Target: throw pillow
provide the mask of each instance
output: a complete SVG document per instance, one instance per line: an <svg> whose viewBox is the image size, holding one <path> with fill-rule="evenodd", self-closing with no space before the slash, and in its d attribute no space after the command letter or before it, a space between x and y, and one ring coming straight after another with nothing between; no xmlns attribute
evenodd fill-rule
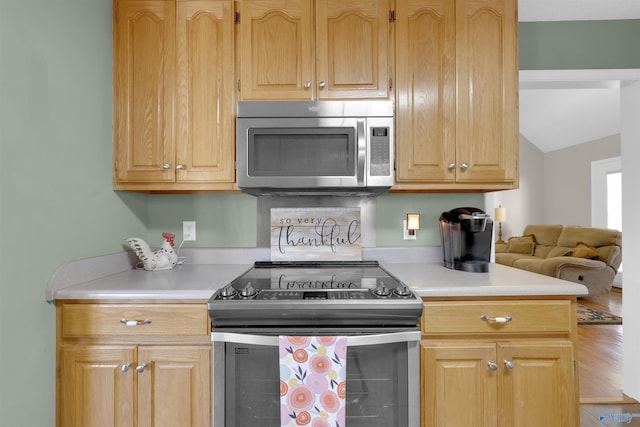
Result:
<svg viewBox="0 0 640 427"><path fill-rule="evenodd" d="M593 247L583 242L578 242L575 248L571 251L570 256L590 259L597 258L598 254L597 250Z"/></svg>
<svg viewBox="0 0 640 427"><path fill-rule="evenodd" d="M524 236L518 236L509 238L507 244L507 252L512 253L516 253L530 255L534 255L535 243L535 239L534 235L528 235Z"/></svg>

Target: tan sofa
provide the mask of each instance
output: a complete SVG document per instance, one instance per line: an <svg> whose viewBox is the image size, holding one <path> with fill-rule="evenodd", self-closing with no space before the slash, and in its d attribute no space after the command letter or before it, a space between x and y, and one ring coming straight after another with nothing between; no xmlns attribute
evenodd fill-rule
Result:
<svg viewBox="0 0 640 427"><path fill-rule="evenodd" d="M501 264L582 284L588 288L589 296L610 292L614 278L621 263L621 232L616 230L587 227L555 225L526 225L522 236L512 237L504 244L496 244L495 262Z"/></svg>

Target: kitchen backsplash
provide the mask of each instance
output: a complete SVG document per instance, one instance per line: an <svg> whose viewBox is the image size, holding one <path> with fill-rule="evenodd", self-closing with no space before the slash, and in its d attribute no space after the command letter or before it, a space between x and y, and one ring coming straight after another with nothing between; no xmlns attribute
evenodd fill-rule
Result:
<svg viewBox="0 0 640 427"><path fill-rule="evenodd" d="M147 216L148 232L146 237L160 236L163 231L175 232L177 243L182 239L182 220L193 220L197 221L197 241L184 243L184 247L269 247L269 217L267 207L288 207L260 202L257 197L243 194L187 194L183 195L156 194L148 196L148 205ZM405 194L396 193L382 195L375 198L355 198L361 208L363 237L368 237L362 241L362 247L440 246L438 219L442 212L461 206L472 206L484 208L484 196L480 194ZM404 241L402 237L402 221L408 212L416 212L421 214L421 227L416 240ZM342 207L327 201L326 207ZM258 237L258 229L264 230L264 237ZM268 213L261 221L262 211ZM347 199L335 197L329 199ZM265 207L258 207L263 203ZM347 203L343 200L339 203Z"/></svg>

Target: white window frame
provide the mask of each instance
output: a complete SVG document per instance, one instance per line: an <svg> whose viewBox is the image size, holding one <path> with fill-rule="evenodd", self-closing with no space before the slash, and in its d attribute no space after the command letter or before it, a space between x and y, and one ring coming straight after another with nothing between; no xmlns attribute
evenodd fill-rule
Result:
<svg viewBox="0 0 640 427"><path fill-rule="evenodd" d="M621 156L612 158L595 161L591 162L591 223L593 227L608 228L607 213L607 175L611 173L622 172Z"/></svg>

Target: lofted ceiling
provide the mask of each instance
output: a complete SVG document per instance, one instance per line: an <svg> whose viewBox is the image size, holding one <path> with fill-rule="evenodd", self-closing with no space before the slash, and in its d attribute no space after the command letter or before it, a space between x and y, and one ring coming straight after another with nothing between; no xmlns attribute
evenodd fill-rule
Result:
<svg viewBox="0 0 640 427"><path fill-rule="evenodd" d="M572 72L520 72L520 133L545 153L620 133L620 88L627 76L614 72L586 72L578 70ZM636 19L640 19L640 0L519 0L519 21L558 21Z"/></svg>

